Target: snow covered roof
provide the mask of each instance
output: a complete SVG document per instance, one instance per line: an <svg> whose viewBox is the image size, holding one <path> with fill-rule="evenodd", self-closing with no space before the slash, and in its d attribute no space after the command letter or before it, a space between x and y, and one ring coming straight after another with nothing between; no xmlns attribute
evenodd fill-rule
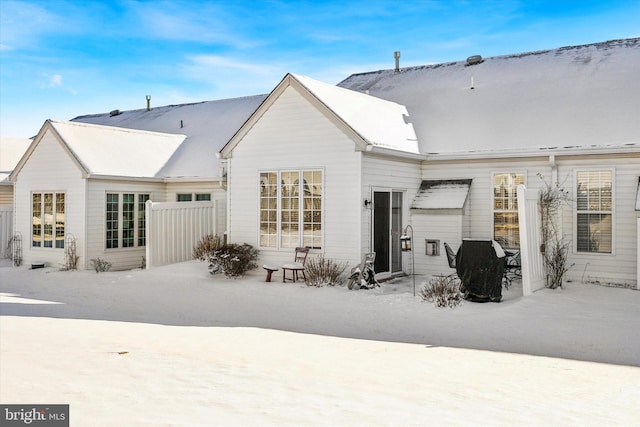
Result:
<svg viewBox="0 0 640 427"><path fill-rule="evenodd" d="M186 138L184 135L167 134L140 130L113 127L66 121L48 120L45 125L49 124L60 137L77 161L89 175L96 175L151 178L160 177L159 173Z"/></svg>
<svg viewBox="0 0 640 427"><path fill-rule="evenodd" d="M164 177L184 177L219 178L219 161L215 154L222 148L254 111L265 99L267 95L253 96L178 105L174 105L127 111L121 111L113 115L108 113L75 117L72 122L90 123L117 127L187 135L186 139L174 153L157 175Z"/></svg>
<svg viewBox="0 0 640 427"><path fill-rule="evenodd" d="M4 137L0 139L0 184L9 184L8 177L18 163L20 159L28 148L32 141L31 139L25 138L16 138Z"/></svg>
<svg viewBox="0 0 640 427"><path fill-rule="evenodd" d="M476 65L469 65L465 61L405 68L399 71L385 70L354 74L337 85L405 105L418 138L422 153L477 153L509 150L513 153L571 149L600 146L640 150L640 85L637 78L640 65L640 37L579 46L488 58Z"/></svg>
<svg viewBox="0 0 640 427"><path fill-rule="evenodd" d="M472 181L471 179L460 179L458 180L423 180L420 187L411 205L411 209L427 210L430 209L462 209L466 202Z"/></svg>
<svg viewBox="0 0 640 427"><path fill-rule="evenodd" d="M371 96L318 81L305 76L290 74L294 78L361 136L369 144L395 150L418 154L419 150L417 139L406 108L402 105Z"/></svg>

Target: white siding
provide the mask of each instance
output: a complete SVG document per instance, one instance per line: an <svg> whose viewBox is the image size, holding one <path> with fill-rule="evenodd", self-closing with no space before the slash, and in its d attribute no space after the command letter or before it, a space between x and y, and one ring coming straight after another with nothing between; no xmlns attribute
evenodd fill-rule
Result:
<svg viewBox="0 0 640 427"><path fill-rule="evenodd" d="M226 230L227 224L226 219L227 207L226 209L227 199L226 191L216 179L215 181L189 182L173 182L167 183L165 201L170 202L177 201L177 193L207 193L211 195L211 201L216 201L216 229L219 234L223 234Z"/></svg>
<svg viewBox="0 0 640 427"><path fill-rule="evenodd" d="M454 252L457 252L461 242L464 237L462 223L464 216L460 213L443 214L431 213L413 213L411 219L411 221L414 232L414 242L412 246L415 251L415 274L431 276L434 275L448 275L456 272L455 270L449 267L444 244L445 242L449 244ZM439 256L426 255L425 239L434 240L439 240ZM404 268L405 272L410 273L410 267L412 260L409 253L405 253L404 263Z"/></svg>
<svg viewBox="0 0 640 427"><path fill-rule="evenodd" d="M536 159L482 160L424 162L422 179L446 179L473 178L468 203L468 233L463 218L463 237L478 238L493 238L492 197L492 174L496 172L525 172L525 185L530 189L540 189L546 182L552 185L555 173L560 186L569 191L572 201L574 197L574 170L580 168L615 168L615 203L614 211L615 219L614 254L589 254L570 252L569 264L576 264L567 272L566 279L574 281L588 281L635 286L637 273L637 243L636 214L634 207L640 164L640 155L561 157L556 158L557 172L553 172L547 156ZM568 205L563 208L561 229L570 241L575 242L573 205ZM438 230L439 225L435 222L424 231L431 234ZM446 263L445 254L441 253L443 261L438 264ZM455 248L460 242L448 242ZM538 177L539 172L543 178Z"/></svg>
<svg viewBox="0 0 640 427"><path fill-rule="evenodd" d="M106 249L105 238L106 210L106 193L148 193L153 202L165 202L165 187L163 183L153 183L133 181L103 180L91 179L88 184L87 211L87 256L80 262L88 269L92 268L90 260L98 258L108 261L112 264L111 270L123 270L141 267L142 261L145 256L145 247L141 247Z"/></svg>
<svg viewBox="0 0 640 427"><path fill-rule="evenodd" d="M415 225L410 217L409 207L420 187L421 179L421 167L419 161L385 157L368 153L363 156L362 187L362 192L365 198L373 201L373 192L386 190L403 192L403 215L402 222L403 230L410 222L414 230L414 240L423 248L415 247L416 253L424 252L424 240L420 244ZM364 204L362 199L360 204L363 214L361 223L362 243L361 251L364 253L373 251L372 230L373 210L363 208ZM411 261L407 254L403 255L403 272L411 273ZM418 257L416 257L416 273L419 273L418 262Z"/></svg>
<svg viewBox="0 0 640 427"><path fill-rule="evenodd" d="M230 241L240 243L246 242L258 247L258 171L290 169L322 169L324 177L323 199L324 231L323 253L327 257L354 265L359 261L362 237L359 225L363 209L363 197L360 191L361 174L360 153L356 152L354 143L326 116L312 105L295 89L288 87L234 149L229 168L229 217L230 221L229 236ZM293 259L293 249L274 250L262 249L260 253L261 262L279 263Z"/></svg>
<svg viewBox="0 0 640 427"><path fill-rule="evenodd" d="M575 198L574 189L574 170L583 168L604 169L614 168L615 172L614 181L614 219L613 254L591 254L575 252L575 245L568 262L576 264L567 273L568 280L618 284L633 287L637 286L637 235L635 201L640 170L640 154L622 156L595 156L588 158L577 158L559 159L558 164L558 172L560 181L568 177L565 188L571 191L572 200ZM563 211L563 230L575 244L576 241L573 206Z"/></svg>
<svg viewBox="0 0 640 427"><path fill-rule="evenodd" d="M66 214L65 219L65 233L75 235L81 265L86 261L86 254L82 249L86 241L85 234L85 181L82 176L81 171L52 133L47 132L31 154L18 175L15 184L15 209L14 213L15 223L15 232L20 233L22 238L23 265L29 265L34 262L44 262L53 267L62 266L64 262L64 249L31 247L31 192L61 192L65 193Z"/></svg>

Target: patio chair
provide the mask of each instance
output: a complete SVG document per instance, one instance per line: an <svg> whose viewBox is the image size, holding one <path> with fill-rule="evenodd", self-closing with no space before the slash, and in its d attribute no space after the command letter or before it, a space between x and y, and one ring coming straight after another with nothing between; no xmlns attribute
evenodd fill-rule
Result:
<svg viewBox="0 0 640 427"><path fill-rule="evenodd" d="M287 271L291 271L292 276L291 280L295 283L298 278L298 274L301 273L306 282L306 277L304 272L306 260L307 256L309 252L309 248L297 247L295 249L294 262L285 264L282 266L283 272L283 282L287 281Z"/></svg>
<svg viewBox="0 0 640 427"><path fill-rule="evenodd" d="M371 289L379 285L375 278L375 272L374 268L376 253L374 252L364 254L361 264L351 269L348 285L348 289L352 290L364 288L367 289Z"/></svg>
<svg viewBox="0 0 640 427"><path fill-rule="evenodd" d="M450 268L456 270L456 254L452 249L448 243L444 242L444 246L447 257L448 264ZM447 277L453 277L457 276L457 272L455 272L451 274Z"/></svg>
<svg viewBox="0 0 640 427"><path fill-rule="evenodd" d="M519 249L511 250L507 249L505 252L505 266L503 282L504 287L507 289L509 288L514 280L522 279L521 260L521 254Z"/></svg>

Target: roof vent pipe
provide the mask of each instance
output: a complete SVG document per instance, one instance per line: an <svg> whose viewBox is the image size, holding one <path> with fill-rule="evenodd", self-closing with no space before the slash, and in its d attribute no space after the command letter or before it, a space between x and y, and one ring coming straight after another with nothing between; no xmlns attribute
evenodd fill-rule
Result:
<svg viewBox="0 0 640 427"><path fill-rule="evenodd" d="M150 111L150 103L151 97L150 95L146 95L147 108L146 106L147 111Z"/></svg>
<svg viewBox="0 0 640 427"><path fill-rule="evenodd" d="M400 71L399 64L400 55L400 51L396 51L394 52L395 64L395 72L399 72Z"/></svg>

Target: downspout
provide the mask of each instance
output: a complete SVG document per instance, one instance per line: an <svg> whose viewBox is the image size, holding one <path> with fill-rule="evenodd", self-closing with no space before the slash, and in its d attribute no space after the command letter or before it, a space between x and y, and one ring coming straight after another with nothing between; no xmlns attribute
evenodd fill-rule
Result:
<svg viewBox="0 0 640 427"><path fill-rule="evenodd" d="M230 242L230 229L231 207L231 187L230 183L231 169L231 158L227 158L225 162L226 168L226 213L226 229L224 234L226 242Z"/></svg>
<svg viewBox="0 0 640 427"><path fill-rule="evenodd" d="M552 185L557 186L558 184L558 170L555 155L550 155L549 158L549 165L551 169L551 179Z"/></svg>

